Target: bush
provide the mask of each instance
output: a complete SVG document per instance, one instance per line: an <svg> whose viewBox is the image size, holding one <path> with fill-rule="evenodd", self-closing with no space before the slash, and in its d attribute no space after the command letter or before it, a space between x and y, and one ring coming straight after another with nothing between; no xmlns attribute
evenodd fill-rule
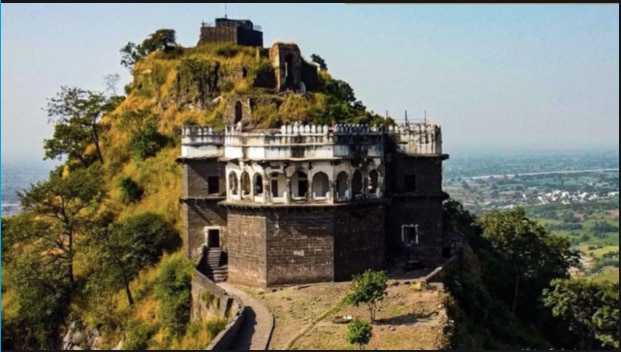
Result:
<svg viewBox="0 0 621 352"><path fill-rule="evenodd" d="M379 271L367 270L362 274L354 275L350 287L350 292L346 297L346 302L355 306L357 306L362 303L365 303L369 309L371 321L375 321L375 315L377 308L377 303L383 300L385 295L387 294L387 277L385 271Z"/></svg>
<svg viewBox="0 0 621 352"><path fill-rule="evenodd" d="M125 176L119 179L118 185L120 193L120 199L123 204L128 204L136 202L140 200L143 194L143 189L134 181L129 176Z"/></svg>
<svg viewBox="0 0 621 352"><path fill-rule="evenodd" d="M130 150L133 160L143 160L154 155L162 148L166 141L166 137L159 133L154 123L148 121L144 127L133 134L130 140Z"/></svg>
<svg viewBox="0 0 621 352"><path fill-rule="evenodd" d="M161 274L156 285L156 294L161 303L160 310L160 314L165 325L172 331L175 336L180 336L184 334L187 325L190 319L191 293L191 283L193 272L193 265L180 251L178 254L171 257L163 263Z"/></svg>
<svg viewBox="0 0 621 352"><path fill-rule="evenodd" d="M347 339L350 344L354 344L358 345L361 350L362 346L368 344L372 336L372 327L370 323L366 321L355 318L347 326Z"/></svg>

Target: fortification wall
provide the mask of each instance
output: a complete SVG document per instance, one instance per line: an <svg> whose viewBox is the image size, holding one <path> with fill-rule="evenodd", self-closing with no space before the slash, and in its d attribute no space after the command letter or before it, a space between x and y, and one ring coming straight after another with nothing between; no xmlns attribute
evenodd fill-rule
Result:
<svg viewBox="0 0 621 352"><path fill-rule="evenodd" d="M197 200L191 199L183 202L182 207L184 227L186 231L183 243L185 253L187 257L196 263L200 258L202 254L202 248L206 241L204 227L218 227L221 232L222 241L226 247L227 239L227 213L225 208L219 206L217 203L224 198L213 198Z"/></svg>
<svg viewBox="0 0 621 352"><path fill-rule="evenodd" d="M265 238L266 230L266 220L264 216L257 215L250 211L246 210L229 209L227 214L228 230L227 246L228 250L228 282L252 286L266 286L266 242Z"/></svg>
<svg viewBox="0 0 621 352"><path fill-rule="evenodd" d="M384 261L385 223L384 219L385 211L385 204L379 201L370 203L363 207L340 207L336 209L334 220L335 235L334 244L334 263L335 281L344 281L351 280L352 275L360 273L367 269L379 269L384 267Z"/></svg>
<svg viewBox="0 0 621 352"><path fill-rule="evenodd" d="M267 241L267 285L332 281L334 277L335 266L333 253L335 228L333 212L329 209L319 209L314 211L307 209L300 211L286 209L270 211L267 215L266 237Z"/></svg>
<svg viewBox="0 0 621 352"><path fill-rule="evenodd" d="M244 312L245 308L240 300L236 297L230 295L197 270L195 270L195 275L192 281L192 287L191 294L192 298L191 311L191 321L193 322L211 318L228 318L229 320L224 330L219 333L205 349L208 350L229 350L244 320Z"/></svg>

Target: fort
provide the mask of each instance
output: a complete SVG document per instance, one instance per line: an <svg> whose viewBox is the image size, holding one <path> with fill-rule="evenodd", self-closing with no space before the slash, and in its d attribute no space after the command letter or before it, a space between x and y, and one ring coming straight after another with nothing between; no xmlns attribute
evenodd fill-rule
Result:
<svg viewBox="0 0 621 352"><path fill-rule="evenodd" d="M401 260L431 267L441 263L451 256L450 244L442 232L442 202L449 197L442 189L442 162L449 157L443 153L441 127L427 122L407 122L387 127L356 124L321 125L297 123L274 129L258 129L253 126L251 96L229 96L223 119L226 126L222 132L208 126L188 125L183 127L181 154L176 161L183 163L183 195L181 199L184 225L184 251L197 265L197 269L213 280L263 287L277 285L350 280L353 275L368 269L380 269ZM271 83L275 92L304 93L317 79L317 68L303 60L296 44L275 43L268 53L273 69ZM200 43L226 41L247 45L263 45L257 40L238 35L244 31L257 31L249 20L228 20L238 32L236 37L224 30L219 34L211 27L202 26ZM225 24L216 20L216 29Z"/></svg>

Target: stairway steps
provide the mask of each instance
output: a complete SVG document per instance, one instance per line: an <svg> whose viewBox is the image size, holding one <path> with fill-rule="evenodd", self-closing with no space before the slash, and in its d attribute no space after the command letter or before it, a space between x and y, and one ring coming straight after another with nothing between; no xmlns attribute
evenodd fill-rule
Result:
<svg viewBox="0 0 621 352"><path fill-rule="evenodd" d="M227 280L228 276L228 267L226 263L222 263L223 261L223 251L219 248L205 248L203 253L203 257L198 266L199 270L215 282L223 282Z"/></svg>

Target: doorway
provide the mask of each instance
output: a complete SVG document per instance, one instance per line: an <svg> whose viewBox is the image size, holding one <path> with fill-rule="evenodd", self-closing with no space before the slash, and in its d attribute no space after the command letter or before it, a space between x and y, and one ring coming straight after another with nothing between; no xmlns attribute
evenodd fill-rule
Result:
<svg viewBox="0 0 621 352"><path fill-rule="evenodd" d="M207 228L206 231L206 239L207 247L210 248L219 248L220 246L220 229L218 228Z"/></svg>

